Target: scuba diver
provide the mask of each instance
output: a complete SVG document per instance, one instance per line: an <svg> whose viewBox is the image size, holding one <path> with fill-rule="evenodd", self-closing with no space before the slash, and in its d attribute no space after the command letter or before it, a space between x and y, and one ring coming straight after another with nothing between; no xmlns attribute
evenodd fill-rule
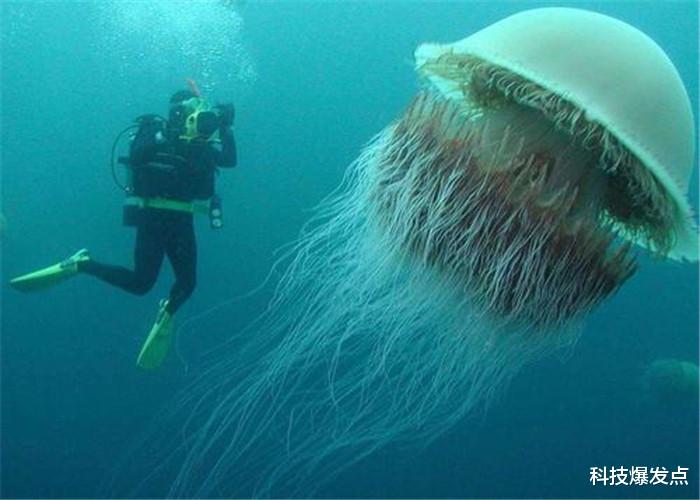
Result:
<svg viewBox="0 0 700 500"><path fill-rule="evenodd" d="M84 248L60 263L13 279L9 284L21 291L33 291L47 288L81 273L88 274L133 294L142 295L148 292L156 282L164 256L168 257L176 278L167 299L161 300L157 316L137 359L137 365L146 369L159 368L168 353L173 337L173 315L195 290L197 251L193 220L195 213L209 213L212 228L222 227L221 201L214 191L215 177L219 167L234 167L238 161L232 127L235 113L233 104L212 106L200 93L195 83L189 80L190 89L176 92L171 96L168 119L152 114L143 115L119 134L112 149L112 172L116 182L127 193L124 205L124 225L137 227L133 270L95 261ZM135 130L128 157L121 157L117 160L126 166L130 178L126 186L120 184L115 173L114 153L122 136Z"/></svg>

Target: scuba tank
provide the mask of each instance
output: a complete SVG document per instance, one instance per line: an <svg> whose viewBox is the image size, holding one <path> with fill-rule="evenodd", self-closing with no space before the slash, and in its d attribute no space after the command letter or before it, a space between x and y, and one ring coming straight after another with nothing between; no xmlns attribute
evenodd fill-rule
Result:
<svg viewBox="0 0 700 500"><path fill-rule="evenodd" d="M131 131L129 138L129 142L133 141L136 135L136 131L143 126L150 123L158 122L167 123L166 119L156 114L144 114L136 118L133 124L129 125L119 132L113 143L111 150L111 172L114 183L123 191L127 193L133 193L133 172L129 156L116 156L116 151L118 146L124 135ZM116 169L117 163L126 167L127 171L127 178L125 183L120 182ZM167 140L161 130L156 136L156 143L161 144Z"/></svg>
<svg viewBox="0 0 700 500"><path fill-rule="evenodd" d="M134 226L138 225L141 213L141 209L138 205L127 202L133 198L135 193L134 184L134 170L130 160L130 156L120 156L116 157L116 151L123 137L128 133L129 139L129 143L133 142L139 129L148 124L160 122L164 124L168 122L162 117L155 114L145 114L137 117L132 124L124 128L117 136L112 146L111 155L111 171L114 182L126 195L127 199L123 206L122 217L122 221L125 226ZM121 182L116 170L117 163L124 166L126 171L125 178L125 182ZM156 135L156 143L163 143L166 139L161 130Z"/></svg>

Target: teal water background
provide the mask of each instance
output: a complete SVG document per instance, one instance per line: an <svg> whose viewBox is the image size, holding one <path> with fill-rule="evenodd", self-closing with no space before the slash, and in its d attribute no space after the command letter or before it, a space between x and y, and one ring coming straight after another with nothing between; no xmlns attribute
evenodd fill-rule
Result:
<svg viewBox="0 0 700 500"><path fill-rule="evenodd" d="M47 2L7 1L2 3L1 130L2 211L8 222L2 236L2 497L92 497L128 490L131 477L119 476L118 468L137 436L202 367L202 356L253 318L264 302L255 298L226 305L181 331L177 352L159 374L143 374L134 365L136 354L154 317L158 299L166 295L173 275L166 265L155 290L138 299L83 276L40 295L21 295L7 287L9 277L57 261L85 245L100 260L130 264L134 231L121 226L121 192L111 183L109 154L115 135L140 113L165 113L168 96L192 76L212 99L235 102L239 167L219 177L219 191L224 199L226 228L211 232L206 221L199 221L199 286L179 316L184 320L252 289L263 280L275 258L274 251L294 238L314 206L335 187L364 144L403 110L418 86L412 63L413 49L423 41L452 42L519 10L546 5L577 6L615 16L643 30L665 49L681 73L697 112L698 96L698 8L695 2L120 2ZM639 273L614 297L593 314L575 351L528 366L488 409L422 450L392 446L343 473L318 494L327 497L658 497L698 498L698 401L667 406L650 401L640 383L646 366L659 357L698 361L698 267L640 257ZM689 467L690 486L593 487L587 479L592 466ZM690 185L692 206L699 208L697 164Z"/></svg>

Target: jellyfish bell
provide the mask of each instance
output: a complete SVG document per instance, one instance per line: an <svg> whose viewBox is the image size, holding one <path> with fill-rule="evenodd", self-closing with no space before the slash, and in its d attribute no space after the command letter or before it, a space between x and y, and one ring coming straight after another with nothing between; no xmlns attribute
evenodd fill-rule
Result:
<svg viewBox="0 0 700 500"><path fill-rule="evenodd" d="M607 215L619 234L635 243L677 259L698 260L698 239L686 195L695 155L695 137L691 103L678 72L663 50L648 36L622 21L594 12L568 8L541 8L513 15L453 44L423 44L416 51L416 67L444 96L466 107L483 100L515 103L537 110L553 124L582 142L584 146L600 155L600 164L617 188L608 192Z"/></svg>
<svg viewBox="0 0 700 500"><path fill-rule="evenodd" d="M678 73L663 51L645 34L619 20L579 9L545 8L518 13L452 45L423 44L416 51L416 68L428 83L394 131L388 161L380 156L376 162L387 177L379 181L386 194L384 217L396 228L409 232L398 237L417 253L464 278L467 287L487 308L538 324L557 324L582 315L619 287L636 269L629 252L630 243L642 246L661 256L697 260L697 234L685 196L694 158L694 125L689 99ZM411 178L411 168L434 172L419 179L418 195L399 203L389 198L399 191L387 187ZM447 187L453 196L420 201L420 195ZM409 224L399 219L413 216ZM628 244L616 244L615 236Z"/></svg>
<svg viewBox="0 0 700 500"><path fill-rule="evenodd" d="M523 364L575 342L585 315L626 281L636 268L629 248L635 243L663 256L693 259L697 247L684 196L693 152L693 124L687 97L675 70L657 46L634 28L605 16L575 9L541 9L517 14L452 45L422 45L416 52L417 69L426 82L402 116L378 134L350 167L340 190L322 205L297 242L268 309L245 332L251 338L245 348L226 350L183 397L180 408L193 414L178 434L185 440L171 457L179 467L168 496L254 495L307 496L335 474L383 446L396 441L429 442L463 418L484 407Z"/></svg>
<svg viewBox="0 0 700 500"><path fill-rule="evenodd" d="M657 359L648 365L642 376L642 385L645 397L655 404L677 405L687 403L697 402L698 398L699 382L698 364L671 358L669 359Z"/></svg>

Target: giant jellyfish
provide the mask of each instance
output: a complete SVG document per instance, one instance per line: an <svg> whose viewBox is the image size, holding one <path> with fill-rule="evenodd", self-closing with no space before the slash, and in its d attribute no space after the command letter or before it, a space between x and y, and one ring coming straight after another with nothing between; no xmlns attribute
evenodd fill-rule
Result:
<svg viewBox="0 0 700 500"><path fill-rule="evenodd" d="M654 404L672 407L694 402L697 404L699 392L699 371L697 363L670 358L654 360L647 366L642 377L642 390L645 399Z"/></svg>
<svg viewBox="0 0 700 500"><path fill-rule="evenodd" d="M686 195L694 154L694 125L689 99L676 69L656 43L632 26L600 14L577 9L549 8L520 12L453 44L421 44L414 54L422 85L402 115L372 139L349 169L341 186L318 210L297 241L267 310L249 326L247 345L225 351L183 396L180 408L189 414L180 447L171 456L177 468L170 495L307 495L338 472L390 442L428 442L466 416L483 408L523 365L576 342L586 315L627 281L636 269L634 249L678 260L696 260L697 237Z"/></svg>

